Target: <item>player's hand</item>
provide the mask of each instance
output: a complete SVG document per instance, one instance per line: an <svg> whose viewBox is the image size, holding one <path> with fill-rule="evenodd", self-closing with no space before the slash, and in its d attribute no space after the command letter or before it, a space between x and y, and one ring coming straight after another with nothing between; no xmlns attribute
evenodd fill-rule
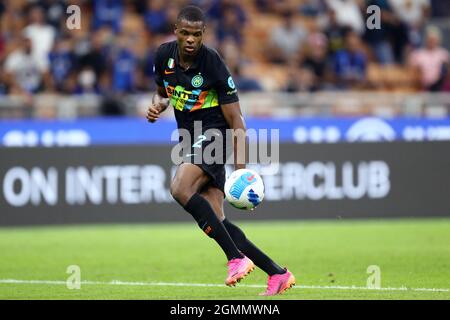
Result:
<svg viewBox="0 0 450 320"><path fill-rule="evenodd" d="M158 119L160 114L164 109L162 105L160 104L152 104L148 109L146 117L149 122L154 123Z"/></svg>

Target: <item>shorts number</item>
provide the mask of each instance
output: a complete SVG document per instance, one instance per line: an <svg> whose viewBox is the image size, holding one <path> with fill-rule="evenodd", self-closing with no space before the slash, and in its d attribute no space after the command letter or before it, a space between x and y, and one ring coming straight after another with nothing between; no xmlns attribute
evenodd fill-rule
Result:
<svg viewBox="0 0 450 320"><path fill-rule="evenodd" d="M206 136L204 135L199 135L198 138L199 140L192 145L193 148L201 148L201 144L205 139L206 141Z"/></svg>

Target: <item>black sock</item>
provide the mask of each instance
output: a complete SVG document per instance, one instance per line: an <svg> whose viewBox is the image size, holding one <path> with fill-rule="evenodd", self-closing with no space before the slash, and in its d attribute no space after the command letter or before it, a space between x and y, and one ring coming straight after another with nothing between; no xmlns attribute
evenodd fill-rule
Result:
<svg viewBox="0 0 450 320"><path fill-rule="evenodd" d="M259 249L250 241L246 237L243 231L238 227L226 219L223 222L223 223L239 250L252 260L255 264L269 275L282 274L286 272L286 271L273 261L264 253Z"/></svg>
<svg viewBox="0 0 450 320"><path fill-rule="evenodd" d="M199 226L207 235L215 240L220 246L226 255L228 260L236 258L242 258L243 256L233 241L231 237L222 223L217 217L212 208L207 200L197 193L195 193L183 208L192 215L197 222Z"/></svg>

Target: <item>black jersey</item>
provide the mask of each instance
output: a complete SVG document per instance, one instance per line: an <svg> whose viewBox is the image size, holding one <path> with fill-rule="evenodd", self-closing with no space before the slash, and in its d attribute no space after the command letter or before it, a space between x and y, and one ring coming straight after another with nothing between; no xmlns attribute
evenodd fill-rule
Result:
<svg viewBox="0 0 450 320"><path fill-rule="evenodd" d="M170 101L170 104L174 107L175 115L179 128L191 129L194 121L202 121L203 128L228 127L221 109L221 105L239 101L237 91L230 73L227 67L217 51L204 45L202 45L193 63L189 69L185 71L179 64L178 47L177 41L172 41L161 45L156 52L154 69L156 82L159 86L164 87Z"/></svg>

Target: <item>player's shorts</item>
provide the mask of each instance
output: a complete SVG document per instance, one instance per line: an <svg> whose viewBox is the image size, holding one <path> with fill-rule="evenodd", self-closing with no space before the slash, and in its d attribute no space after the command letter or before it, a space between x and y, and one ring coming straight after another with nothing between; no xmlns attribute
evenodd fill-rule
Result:
<svg viewBox="0 0 450 320"><path fill-rule="evenodd" d="M232 149L231 148L232 144L228 144L227 133L225 128L213 128L204 130L200 134L196 133L191 133L191 143L190 147L187 147L184 155L183 153L183 162L198 165L212 180L204 187L212 186L224 191L224 186L226 178L225 167L227 160L231 154Z"/></svg>
<svg viewBox="0 0 450 320"><path fill-rule="evenodd" d="M191 163L200 167L211 179L209 183L204 188L211 186L224 191L224 186L226 178L225 165L230 158L232 151L232 141L228 135L231 133L227 131L228 126L221 123L211 121L211 116L217 117L216 113L210 113L207 117L203 117L202 126L194 127L192 119L187 119L186 123L178 121L179 128L185 129L184 134L189 133L187 141L183 141L183 134L179 130L180 138L180 143L183 147L183 163ZM194 112L200 114L201 112ZM176 118L179 120L180 116Z"/></svg>

